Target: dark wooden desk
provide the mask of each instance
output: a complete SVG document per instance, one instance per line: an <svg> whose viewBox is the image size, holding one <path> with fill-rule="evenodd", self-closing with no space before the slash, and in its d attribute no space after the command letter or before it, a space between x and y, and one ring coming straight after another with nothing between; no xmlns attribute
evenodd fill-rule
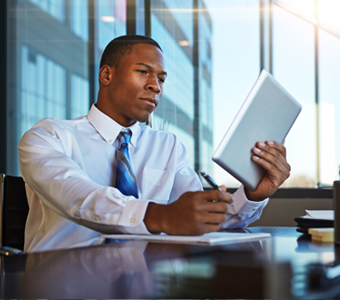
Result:
<svg viewBox="0 0 340 300"><path fill-rule="evenodd" d="M82 248L36 253L20 256L2 257L2 272L0 279L0 298L61 298L65 299L86 298L132 298L136 299L141 298L329 298L339 296L340 290L337 286L321 290L309 290L306 266L313 262L332 263L338 258L333 245L316 245L297 232L294 227L250 227L249 232L269 232L273 237L255 242L248 242L210 247L174 244L159 244L133 241Z"/></svg>

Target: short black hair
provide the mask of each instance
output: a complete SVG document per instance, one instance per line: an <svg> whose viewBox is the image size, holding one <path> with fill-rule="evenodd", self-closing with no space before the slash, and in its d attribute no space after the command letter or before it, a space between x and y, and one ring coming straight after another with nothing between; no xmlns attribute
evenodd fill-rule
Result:
<svg viewBox="0 0 340 300"><path fill-rule="evenodd" d="M149 44L159 48L162 51L161 47L159 45L156 41L151 38L145 36L137 35L124 35L126 36L121 36L114 39L107 45L102 55L100 65L100 69L103 65L107 65L117 67L119 63L123 56L124 56L132 51L134 45L139 44Z"/></svg>

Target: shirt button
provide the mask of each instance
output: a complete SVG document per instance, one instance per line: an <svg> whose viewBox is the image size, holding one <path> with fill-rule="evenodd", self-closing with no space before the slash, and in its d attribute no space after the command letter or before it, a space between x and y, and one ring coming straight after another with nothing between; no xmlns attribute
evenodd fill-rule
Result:
<svg viewBox="0 0 340 300"><path fill-rule="evenodd" d="M135 218L131 217L133 218L130 218L130 223L133 223L131 224L135 223Z"/></svg>
<svg viewBox="0 0 340 300"><path fill-rule="evenodd" d="M253 211L255 211L259 208L254 208Z"/></svg>
<svg viewBox="0 0 340 300"><path fill-rule="evenodd" d="M137 228L134 230L137 234L139 231L139 229Z"/></svg>
<svg viewBox="0 0 340 300"><path fill-rule="evenodd" d="M112 143L112 139L111 139L107 141L110 143Z"/></svg>
<svg viewBox="0 0 340 300"><path fill-rule="evenodd" d="M95 221L99 222L98 221L101 219L97 216L95 216Z"/></svg>

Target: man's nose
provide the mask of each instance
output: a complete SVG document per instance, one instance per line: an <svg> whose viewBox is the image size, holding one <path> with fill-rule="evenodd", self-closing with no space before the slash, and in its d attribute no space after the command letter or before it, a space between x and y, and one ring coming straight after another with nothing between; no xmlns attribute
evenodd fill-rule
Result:
<svg viewBox="0 0 340 300"><path fill-rule="evenodd" d="M159 82L158 83L158 78L150 78L150 80L148 81L146 85L146 89L153 92L157 94L161 92L161 88Z"/></svg>

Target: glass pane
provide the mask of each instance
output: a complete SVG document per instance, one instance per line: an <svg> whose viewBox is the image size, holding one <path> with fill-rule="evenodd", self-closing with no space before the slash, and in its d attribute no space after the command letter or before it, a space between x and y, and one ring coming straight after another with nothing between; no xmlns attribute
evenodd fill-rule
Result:
<svg viewBox="0 0 340 300"><path fill-rule="evenodd" d="M96 29L97 46L100 50L102 52L106 46L114 37L120 36L126 34L126 0L118 0L114 1L110 0L96 0L96 25L98 26ZM96 55L96 59L100 60L100 55Z"/></svg>
<svg viewBox="0 0 340 300"><path fill-rule="evenodd" d="M315 17L315 0L274 0L275 3L287 9L292 12L296 13L299 15L309 19L314 19ZM320 2L325 0L319 0Z"/></svg>
<svg viewBox="0 0 340 300"><path fill-rule="evenodd" d="M260 70L260 22L259 1L251 0L234 0L222 1L207 1L207 5L212 16L213 24L212 52L213 70L212 82L213 94L212 102L213 110L213 139L214 145L213 149L215 150L220 142L237 113L259 74ZM214 169L213 174L219 184L223 184L229 187L239 187L239 182L212 161ZM210 159L213 152L209 156Z"/></svg>
<svg viewBox="0 0 340 300"><path fill-rule="evenodd" d="M175 133L187 148L191 166L197 170L200 169L212 174L219 184L225 184L229 186L236 186L240 184L211 160L212 155L257 77L260 71L259 60L259 5L257 0L233 1L218 0L214 1L170 1L152 0L152 35L161 45L163 49L168 73L168 77L164 89L164 94L159 106L155 112L153 121L154 127L158 129L165 125L165 129ZM195 42L194 30L197 34L197 45Z"/></svg>
<svg viewBox="0 0 340 300"><path fill-rule="evenodd" d="M8 66L9 64L8 79L9 83L8 92L8 107L7 142L8 150L7 174L19 175L17 146L22 135L39 120L49 117L61 119L68 119L87 114L90 104L89 86L96 86L98 80L89 81L89 66L94 68L98 75L99 61L102 50L107 43L116 36L126 34L126 0L96 0L89 6L87 0L23 0L11 3L11 15L9 27L10 31L8 45L9 49ZM93 32L93 38L89 45L89 33ZM93 47L93 53L89 51L90 46ZM90 13L96 16L90 18ZM88 56L92 53L92 57Z"/></svg>
<svg viewBox="0 0 340 300"><path fill-rule="evenodd" d="M151 36L159 43L163 50L168 76L164 88L164 92L160 103L153 116L152 125L155 129L167 130L175 133L180 140L184 143L188 151L191 167L194 168L194 138L193 134L194 118L194 77L193 54L193 0L186 1L170 0L172 1L153 0L151 3Z"/></svg>
<svg viewBox="0 0 340 300"><path fill-rule="evenodd" d="M333 180L339 180L340 160L340 140L339 136L340 128L340 120L338 116L340 115L340 38L330 34L322 30L319 30L319 84L320 116L320 183L327 185L333 185Z"/></svg>
<svg viewBox="0 0 340 300"><path fill-rule="evenodd" d="M273 15L273 74L284 87L302 104L303 108L301 113L289 134L286 140L287 155L288 161L292 167L291 176L283 186L290 187L294 186L301 187L315 187L317 182L316 145L316 126L315 89L314 76L315 72L314 63L314 26L278 7L274 6Z"/></svg>
<svg viewBox="0 0 340 300"><path fill-rule="evenodd" d="M41 10L48 13L62 23L65 22L65 0L31 0L29 1L33 4L29 4L30 9L38 9L41 13ZM24 1L22 2L27 2L25 1Z"/></svg>
<svg viewBox="0 0 340 300"><path fill-rule="evenodd" d="M88 16L88 6L84 5L84 1L82 0L72 0L70 4L71 16L72 16L70 20L71 24L71 28L74 33L85 41L88 41L88 36L89 32L88 31L89 27Z"/></svg>
<svg viewBox="0 0 340 300"><path fill-rule="evenodd" d="M321 26L326 28L337 35L339 38L340 36L340 20L339 16L340 10L340 1L338 0L319 0L318 3L318 15Z"/></svg>

